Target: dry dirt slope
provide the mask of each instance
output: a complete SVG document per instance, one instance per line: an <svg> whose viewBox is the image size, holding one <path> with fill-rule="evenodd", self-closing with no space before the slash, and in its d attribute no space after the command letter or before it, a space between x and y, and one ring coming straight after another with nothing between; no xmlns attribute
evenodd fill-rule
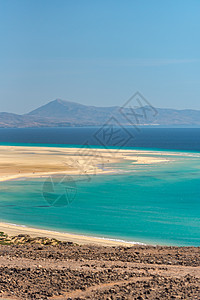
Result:
<svg viewBox="0 0 200 300"><path fill-rule="evenodd" d="M145 246L123 247L103 247L91 245L79 245L65 242L61 242L46 238L31 238L28 236L19 236L12 239L2 235L0 249L0 297L7 299L103 299L112 300L141 299L200 299L200 248L190 247L160 247Z"/></svg>

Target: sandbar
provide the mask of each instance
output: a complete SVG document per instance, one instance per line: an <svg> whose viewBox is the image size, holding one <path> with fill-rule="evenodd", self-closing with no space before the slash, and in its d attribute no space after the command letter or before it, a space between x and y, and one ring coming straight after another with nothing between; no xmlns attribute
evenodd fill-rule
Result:
<svg viewBox="0 0 200 300"><path fill-rule="evenodd" d="M102 174L107 174L116 172L116 168L112 167L115 163L121 162L130 161L130 164L151 164L164 163L169 161L169 159L159 153L150 151L123 150L109 149L83 148L85 147L75 148L47 147L12 146L0 146L0 181L4 181L25 178L34 178L47 177L50 175L66 174L67 175Z"/></svg>

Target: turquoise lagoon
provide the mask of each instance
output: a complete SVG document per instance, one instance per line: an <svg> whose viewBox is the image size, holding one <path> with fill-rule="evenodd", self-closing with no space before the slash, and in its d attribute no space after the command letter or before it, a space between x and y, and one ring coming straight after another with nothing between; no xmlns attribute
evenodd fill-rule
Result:
<svg viewBox="0 0 200 300"><path fill-rule="evenodd" d="M170 162L147 165L133 165L130 161L112 166L116 170L111 174L89 176L76 176L70 177L73 181L76 188L71 190L73 201L66 206L65 197L61 198L58 206L54 205L43 195L45 178L37 179L25 179L0 183L0 219L5 222L58 231L75 233L90 236L94 236L157 245L200 246L200 153L194 152L163 151L159 150L159 156L170 158ZM63 195L63 186L58 184L63 178L57 177L55 183L54 197L59 197Z"/></svg>

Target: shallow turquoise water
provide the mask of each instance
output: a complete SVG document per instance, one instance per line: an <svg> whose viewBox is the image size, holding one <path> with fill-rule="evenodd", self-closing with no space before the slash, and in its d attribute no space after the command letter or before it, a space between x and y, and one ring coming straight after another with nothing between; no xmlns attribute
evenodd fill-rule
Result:
<svg viewBox="0 0 200 300"><path fill-rule="evenodd" d="M44 197L44 179L3 182L0 185L0 217L2 221L36 227L103 237L155 244L180 245L189 245L200 246L200 154L192 154L186 155L182 152L182 156L176 156L172 162L163 164L149 165L132 165L128 162L124 164L116 164L115 167L120 174L115 174L92 176L89 182L85 176L76 176L70 177L73 181L74 186L67 191L72 202L66 205L66 197L58 198L63 194L63 185L56 185L62 178L56 178L55 190ZM58 202L52 202L59 198Z"/></svg>

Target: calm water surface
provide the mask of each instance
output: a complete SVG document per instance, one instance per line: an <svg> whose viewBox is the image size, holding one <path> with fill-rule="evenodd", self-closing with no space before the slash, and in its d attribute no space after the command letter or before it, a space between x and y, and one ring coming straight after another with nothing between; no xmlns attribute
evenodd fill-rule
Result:
<svg viewBox="0 0 200 300"><path fill-rule="evenodd" d="M69 196L73 201L66 206L66 197L58 198L63 195L63 184L59 185L60 177L55 180L53 195L54 199L60 199L52 205L51 199L44 196L44 179L12 181L0 183L0 217L2 221L42 228L110 238L155 244L180 245L189 245L200 246L200 153L200 144L199 140L200 129L180 130L176 129L176 132L165 129L160 130L146 129L144 136L140 135L135 143L137 147L168 149L172 152L179 153L179 156L169 155L173 159L170 163L151 165L131 165L127 163L123 165L115 165L118 174L93 176L89 182L85 176L79 177L73 176L74 188L68 190ZM45 141L40 140L45 130L16 130L14 135L13 130L7 131L0 130L0 143L5 144L28 143L32 144L36 138L39 143L45 142L51 146L58 144L67 144L64 137L68 136L68 144L80 144L89 136L88 129L76 128L71 131L62 129L59 136L59 129L47 130ZM173 153L161 151L163 157ZM96 130L90 127L89 131ZM162 135L159 145L159 140Z"/></svg>

